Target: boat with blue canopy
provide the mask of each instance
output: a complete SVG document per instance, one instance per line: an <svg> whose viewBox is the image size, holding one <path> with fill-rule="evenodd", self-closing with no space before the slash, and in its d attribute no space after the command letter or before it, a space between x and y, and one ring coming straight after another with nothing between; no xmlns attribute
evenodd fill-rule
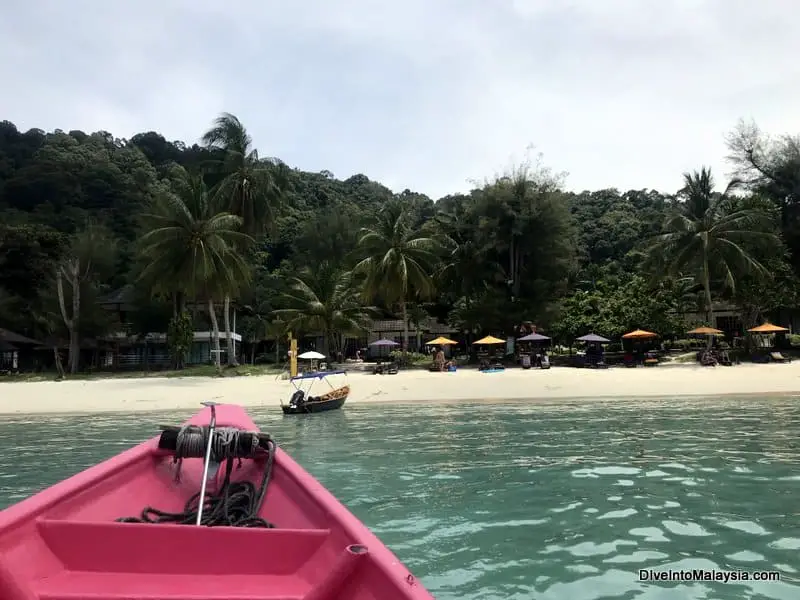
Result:
<svg viewBox="0 0 800 600"><path fill-rule="evenodd" d="M336 387L329 381L329 377L339 375L347 375L345 370L334 370L300 374L289 379L295 390L288 404L281 403L281 407L284 414L305 414L323 412L342 408L350 392L350 386L346 384ZM311 389L316 381L323 381L329 386L330 390L319 396L311 396Z"/></svg>

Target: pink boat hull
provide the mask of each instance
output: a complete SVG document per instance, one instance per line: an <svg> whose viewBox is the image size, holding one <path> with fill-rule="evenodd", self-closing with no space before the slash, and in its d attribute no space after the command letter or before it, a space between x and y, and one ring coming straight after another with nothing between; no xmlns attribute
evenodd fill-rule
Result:
<svg viewBox="0 0 800 600"><path fill-rule="evenodd" d="M276 452L271 481L260 515L277 526L273 529L114 522L119 517L138 516L146 505L177 513L200 487L203 459L185 459L179 483L175 481L173 459L158 448L156 437L0 512L0 600L429 600L433 598L397 558L359 521L318 482L280 449ZM256 431L256 426L241 407L230 405L217 406L217 425ZM264 464L244 459L242 468L234 471L232 479L259 482ZM206 408L189 420L191 424L208 425L211 412Z"/></svg>

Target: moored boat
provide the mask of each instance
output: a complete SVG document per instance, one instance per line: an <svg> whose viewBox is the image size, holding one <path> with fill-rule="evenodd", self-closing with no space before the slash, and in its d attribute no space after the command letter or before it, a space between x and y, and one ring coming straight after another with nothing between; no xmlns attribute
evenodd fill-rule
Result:
<svg viewBox="0 0 800 600"><path fill-rule="evenodd" d="M379 540L312 477L275 444L268 434L261 433L242 408L231 405L207 406L181 427L168 427L158 436L49 488L0 512L0 599L9 600L431 600L432 596Z"/></svg>
<svg viewBox="0 0 800 600"><path fill-rule="evenodd" d="M287 404L280 403L284 414L303 414L324 412L341 408L349 396L351 386L345 385L334 388L327 379L331 375L347 374L344 370L306 373L289 379L296 390ZM319 396L311 396L310 392L315 380L325 380L331 389L326 393ZM302 384L306 381L310 382L308 389L303 389Z"/></svg>

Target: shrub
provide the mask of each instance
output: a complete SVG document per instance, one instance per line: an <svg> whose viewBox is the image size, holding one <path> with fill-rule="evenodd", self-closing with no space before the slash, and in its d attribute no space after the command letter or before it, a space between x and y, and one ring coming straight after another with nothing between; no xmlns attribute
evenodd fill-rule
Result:
<svg viewBox="0 0 800 600"><path fill-rule="evenodd" d="M421 353L398 350L390 352L390 357L393 362L397 363L399 367L407 367L425 365L432 362L432 357Z"/></svg>
<svg viewBox="0 0 800 600"><path fill-rule="evenodd" d="M700 341L692 339L678 339L670 341L664 343L664 349L674 349L679 350L683 352L687 352L694 348L702 344Z"/></svg>

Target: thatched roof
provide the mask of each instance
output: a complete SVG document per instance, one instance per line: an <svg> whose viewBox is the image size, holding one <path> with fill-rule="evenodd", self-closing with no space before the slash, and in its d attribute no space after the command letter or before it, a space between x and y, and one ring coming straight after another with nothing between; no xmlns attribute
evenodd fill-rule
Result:
<svg viewBox="0 0 800 600"><path fill-rule="evenodd" d="M126 305L132 305L135 301L135 291L133 285L128 284L110 293L106 296L98 301L101 306Z"/></svg>
<svg viewBox="0 0 800 600"><path fill-rule="evenodd" d="M41 342L13 332L6 329L0 328L0 341L3 341L13 345L33 345L40 346Z"/></svg>

